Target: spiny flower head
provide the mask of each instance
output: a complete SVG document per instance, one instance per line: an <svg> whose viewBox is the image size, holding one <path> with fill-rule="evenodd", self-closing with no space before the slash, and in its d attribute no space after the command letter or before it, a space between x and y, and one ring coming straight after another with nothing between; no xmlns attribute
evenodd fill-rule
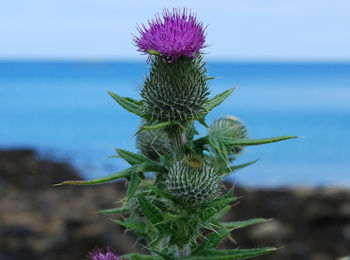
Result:
<svg viewBox="0 0 350 260"><path fill-rule="evenodd" d="M120 260L120 259L108 246L105 253L100 249L96 249L89 253L88 258L88 260Z"/></svg>
<svg viewBox="0 0 350 260"><path fill-rule="evenodd" d="M202 48L207 47L204 45L205 39L205 28L202 23L197 21L195 15L190 12L189 14L185 8L183 10L174 8L172 12L167 9L164 9L162 17L158 14L156 15L155 19L148 21L149 29L143 24L137 27L138 32L140 33L140 37L135 37L134 41L139 51L145 54L150 54L152 53L161 55L164 60L171 62L183 56L189 58L193 58Z"/></svg>

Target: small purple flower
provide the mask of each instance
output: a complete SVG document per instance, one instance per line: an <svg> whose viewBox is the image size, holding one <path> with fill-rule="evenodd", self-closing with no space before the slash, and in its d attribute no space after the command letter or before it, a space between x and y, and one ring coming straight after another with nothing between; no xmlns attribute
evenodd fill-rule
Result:
<svg viewBox="0 0 350 260"><path fill-rule="evenodd" d="M205 28L202 23L197 21L195 15L190 12L188 13L186 8L182 10L174 8L172 13L168 9L164 9L162 19L158 13L154 19L148 21L149 29L143 24L137 27L138 32L140 33L140 37L135 37L134 41L139 51L145 54L159 54L166 60L170 62L175 60L183 56L189 58L193 58L196 53L200 53L200 50L206 47L204 44L205 40Z"/></svg>
<svg viewBox="0 0 350 260"><path fill-rule="evenodd" d="M94 250L88 254L88 260L120 260L120 258L108 247L107 246L106 252L104 252L98 248Z"/></svg>

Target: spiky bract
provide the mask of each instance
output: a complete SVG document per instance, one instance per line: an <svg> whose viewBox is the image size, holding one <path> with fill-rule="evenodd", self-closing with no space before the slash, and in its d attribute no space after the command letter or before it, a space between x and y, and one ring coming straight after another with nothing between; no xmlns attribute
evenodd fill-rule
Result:
<svg viewBox="0 0 350 260"><path fill-rule="evenodd" d="M242 121L235 117L230 115L231 116L228 116L216 119L210 126L210 131L220 130L221 129L230 127L232 129L229 133L229 137L234 138L248 138L247 130L246 129ZM231 150L232 155L233 154L237 154L241 151L243 147L239 146L233 146Z"/></svg>
<svg viewBox="0 0 350 260"><path fill-rule="evenodd" d="M163 121L173 120L181 122L197 118L204 112L204 104L208 101L207 96L209 95L206 72L202 58L199 56L194 59L183 58L179 59L172 63L164 63L160 57L153 57L149 75L145 80L144 85L141 91L141 95L144 100L144 113L154 120Z"/></svg>
<svg viewBox="0 0 350 260"><path fill-rule="evenodd" d="M172 145L170 140L168 136L164 131L160 130L147 130L149 131L144 131L140 132L137 136L137 147L143 155L153 160L158 160L160 156L166 154L171 155L172 153Z"/></svg>
<svg viewBox="0 0 350 260"><path fill-rule="evenodd" d="M172 196L182 201L189 202L200 202L208 200L214 197L218 192L221 182L221 178L217 174L212 167L204 162L200 167L196 168L191 167L183 160L174 163L171 169L170 169L166 178L166 185Z"/></svg>

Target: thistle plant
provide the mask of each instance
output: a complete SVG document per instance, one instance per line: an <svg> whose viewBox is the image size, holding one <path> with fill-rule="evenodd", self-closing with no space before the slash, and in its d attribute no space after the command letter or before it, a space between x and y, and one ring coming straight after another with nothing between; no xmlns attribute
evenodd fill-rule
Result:
<svg viewBox="0 0 350 260"><path fill-rule="evenodd" d="M105 183L125 178L127 185L127 192L121 207L100 211L105 214L121 214L123 218L119 218L114 221L133 232L144 241L151 255L133 254L122 255L120 259L189 259L244 259L269 253L276 250L272 247L265 248L220 250L216 248L223 239L232 235L230 231L266 221L260 218L243 221L224 222L220 220L238 198L234 194L234 187L226 191L223 184L223 178L233 172L250 165L256 161L236 165L234 159L243 152L245 146L266 144L293 138L295 136L284 136L271 138L249 139L244 124L233 115L216 119L209 127L206 122L207 114L231 95L234 89L229 89L211 98L208 82L213 78L207 75L206 64L203 58L205 45L205 26L197 20L196 16L185 9L164 10L163 15L158 15L146 25L138 26L139 36L135 36L134 41L139 51L148 56L149 72L145 78L140 92L141 100L135 100L128 97L122 97L112 92L107 92L119 105L142 119L142 125L136 133L139 153L135 153L121 149L116 149L117 155L130 164L130 167L119 172L99 179L83 181L66 181L60 184L89 185ZM194 122L198 122L208 129L206 134L200 137ZM145 178L145 173L153 173L152 178Z"/></svg>

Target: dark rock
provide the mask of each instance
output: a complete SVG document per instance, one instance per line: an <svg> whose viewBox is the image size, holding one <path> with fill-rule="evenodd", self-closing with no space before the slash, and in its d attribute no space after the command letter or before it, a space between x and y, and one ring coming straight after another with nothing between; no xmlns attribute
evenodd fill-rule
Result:
<svg viewBox="0 0 350 260"><path fill-rule="evenodd" d="M124 195L124 183L107 184L103 186L79 187L52 187L52 184L65 180L80 179L76 171L69 165L65 163L51 162L45 159L39 159L33 151L26 150L22 151L0 151L0 180L5 184L0 189L0 260L71 260L84 259L88 252L97 246L104 247L109 246L116 249L119 254L134 251L143 251L139 248L131 246L135 243L135 236L126 235L123 229L115 223L108 217L97 214L98 209L114 207L113 202L121 199Z"/></svg>
<svg viewBox="0 0 350 260"><path fill-rule="evenodd" d="M33 150L24 149L22 150L12 150L0 151L0 187L19 187L23 189L46 188L52 186L53 184L61 182L68 179L80 179L78 172L73 169L70 165L66 163L56 162L54 163L48 159L39 158Z"/></svg>
<svg viewBox="0 0 350 260"><path fill-rule="evenodd" d="M246 189L238 186L236 193L242 196L241 202L231 210L227 219L247 219L256 217L273 218L276 220L254 226L241 231L234 231L233 234L240 248L247 248L257 246L283 246L283 248L276 253L259 258L273 260L278 259L289 260L296 259L300 260L307 259L335 259L349 253L350 247L349 233L350 217L348 206L350 202L350 191L339 188L303 188L257 189ZM225 247L231 246L227 241Z"/></svg>

